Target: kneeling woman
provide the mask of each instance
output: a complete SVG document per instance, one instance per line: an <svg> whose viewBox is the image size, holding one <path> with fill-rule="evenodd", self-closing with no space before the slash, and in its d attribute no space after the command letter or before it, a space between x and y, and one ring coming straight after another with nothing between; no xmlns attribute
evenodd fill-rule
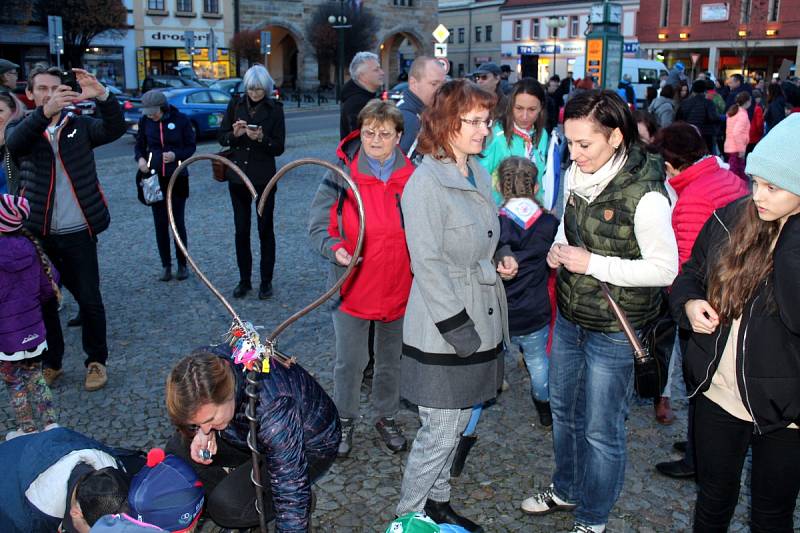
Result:
<svg viewBox="0 0 800 533"><path fill-rule="evenodd" d="M693 332L683 359L689 397L696 398L694 423L698 495L695 511L694 531L726 531L739 499L741 472L748 449L752 449L751 495L751 530L755 532L793 532L793 515L800 487L800 306L800 277L800 173L798 164L800 115L792 115L781 122L759 143L748 157L745 171L753 179L753 195L716 211L707 221L696 240L691 255L674 284L670 300L673 311Z"/></svg>
<svg viewBox="0 0 800 533"><path fill-rule="evenodd" d="M255 506L255 492L250 479L252 468L251 455L246 443L248 423L244 413L248 403L243 370L230 360L230 349L226 345L199 350L179 361L171 371L166 384L166 406L171 420L180 432L167 444L167 452L189 460L206 488L208 516L218 525L229 528L258 527L259 519ZM264 506L267 520L276 519L276 531L307 531L310 525L311 483L323 474L334 461L341 436L338 414L332 400L308 372L295 363L288 368L275 363L268 374L258 374L256 418L260 421L256 442L263 455L261 469L265 492ZM210 459L203 458L206 450L212 455Z"/></svg>

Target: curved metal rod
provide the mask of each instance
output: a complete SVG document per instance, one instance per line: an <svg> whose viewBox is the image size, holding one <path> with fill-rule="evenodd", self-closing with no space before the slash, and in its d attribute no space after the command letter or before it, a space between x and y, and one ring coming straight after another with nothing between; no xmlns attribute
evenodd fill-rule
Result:
<svg viewBox="0 0 800 533"><path fill-rule="evenodd" d="M258 201L257 212L260 217L263 212L268 196L275 187L278 181L290 171L300 166L307 165L314 165L321 166L340 176L350 187L354 195L357 207L359 222L359 230L355 248L350 263L337 282L322 295L302 309L292 315L280 324L268 335L267 340L272 342L290 325L322 304L337 292L357 265L363 245L365 230L365 213L362 199L357 186L352 178L339 167L329 162L313 158L302 158L285 165L272 177Z"/></svg>
<svg viewBox="0 0 800 533"><path fill-rule="evenodd" d="M236 321L241 322L240 318L230 303L202 272L189 253L177 230L172 205L172 199L174 186L180 173L190 165L198 161L207 160L220 162L235 172L249 191L254 200L257 195L256 191L249 179L239 167L226 158L215 154L197 154L180 163L171 176L166 190L166 204L169 223L176 245L185 256L188 263L200 279L219 300Z"/></svg>

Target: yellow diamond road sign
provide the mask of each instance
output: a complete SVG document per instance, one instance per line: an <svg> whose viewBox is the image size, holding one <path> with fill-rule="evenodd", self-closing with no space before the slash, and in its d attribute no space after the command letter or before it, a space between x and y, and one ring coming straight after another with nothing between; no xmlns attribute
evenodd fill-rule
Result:
<svg viewBox="0 0 800 533"><path fill-rule="evenodd" d="M449 30L442 24L439 24L436 29L432 33L433 37L435 38L438 43L444 43L448 38L450 34Z"/></svg>

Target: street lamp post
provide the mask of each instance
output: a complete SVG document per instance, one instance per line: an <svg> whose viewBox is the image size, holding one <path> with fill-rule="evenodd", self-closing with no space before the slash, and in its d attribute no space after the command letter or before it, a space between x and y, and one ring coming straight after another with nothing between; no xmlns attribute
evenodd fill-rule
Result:
<svg viewBox="0 0 800 533"><path fill-rule="evenodd" d="M551 76L556 74L556 52L558 29L565 27L567 22L564 18L560 17L551 17L545 20L545 25L552 30L553 46L553 61L552 65Z"/></svg>
<svg viewBox="0 0 800 533"><path fill-rule="evenodd" d="M343 84L344 72L345 49L344 36L344 30L352 27L347 22L347 18L344 14L344 0L339 0L339 16L331 15L327 18L333 28L337 30L338 42L337 48L338 56L336 78L337 76L336 87L336 98L337 102L341 102L341 93Z"/></svg>

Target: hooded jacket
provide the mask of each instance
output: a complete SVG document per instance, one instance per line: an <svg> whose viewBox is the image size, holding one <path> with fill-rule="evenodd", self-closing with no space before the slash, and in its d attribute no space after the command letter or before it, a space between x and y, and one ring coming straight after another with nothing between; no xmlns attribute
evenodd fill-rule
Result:
<svg viewBox="0 0 800 533"><path fill-rule="evenodd" d="M656 117L659 127L663 128L671 125L675 117L675 105L673 99L668 98L661 96L657 96L650 104L648 108L649 112Z"/></svg>
<svg viewBox="0 0 800 533"><path fill-rule="evenodd" d="M376 98L376 94L367 90L351 79L343 87L341 93L340 118L340 139L344 139L353 131L358 129L358 115L365 105L372 99Z"/></svg>
<svg viewBox="0 0 800 533"><path fill-rule="evenodd" d="M736 154L746 151L750 133L750 121L746 110L739 108L739 111L733 116L728 116L726 122L726 130L724 146L725 153Z"/></svg>
<svg viewBox="0 0 800 533"><path fill-rule="evenodd" d="M97 106L101 118L65 114L58 132L59 155L66 175L91 235L96 236L110 225L110 216L106 200L97 176L93 148L118 140L127 131L121 107L112 93L104 102L97 99ZM47 236L50 231L55 193L56 172L54 154L46 135L46 130L50 122L41 106L20 121L9 125L6 131L6 143L11 155L19 170L20 182L20 194L30 201L31 212L25 226L38 236Z"/></svg>
<svg viewBox="0 0 800 533"><path fill-rule="evenodd" d="M736 341L735 364L737 385L744 404L754 421L754 433L761 434L784 428L793 423L800 423L800 306L800 278L796 275L800 266L800 215L794 215L787 220L777 240L773 255L773 269L759 285L755 293L745 304ZM684 264L682 273L675 279L670 297L672 315L683 329L691 329L683 306L691 299L707 300L707 282L710 274L717 266L721 249L729 242L734 227L743 214L743 210L751 200L748 196L716 211L703 227L694 245L690 259ZM711 334L692 333L684 358L684 373L690 398L707 391L721 358L731 329L731 324L722 324Z"/></svg>
<svg viewBox="0 0 800 533"><path fill-rule="evenodd" d="M342 165L357 185L363 201L366 221L364 244L361 253L361 262L340 289L339 310L362 319L388 322L399 319L404 315L412 280L410 263L400 202L405 186L414 170L412 163L396 146L394 167L390 177L386 183L372 175L360 142L360 131L353 132L340 143L337 153ZM309 225L311 245L332 263L331 285L346 269L336 262L335 253L339 248L345 248L350 255L354 253L358 232L357 206L351 188L337 176L328 174L320 185L312 204Z"/></svg>
<svg viewBox="0 0 800 533"><path fill-rule="evenodd" d="M45 341L46 335L41 308L41 304L54 297L53 287L41 264L35 247L31 241L23 236L0 236L0 360L4 360L3 353L9 354L26 350L32 350ZM54 277L58 281L58 272L51 266Z"/></svg>
<svg viewBox="0 0 800 533"><path fill-rule="evenodd" d="M719 160L715 157L708 157L695 163L670 179L669 183L679 196L672 213L672 224L678 245L680 266L689 259L696 237L705 223L714 211L747 194L748 190L744 181L735 174L719 166Z"/></svg>
<svg viewBox="0 0 800 533"><path fill-rule="evenodd" d="M150 161L148 166L158 172L160 188L166 197L167 186L174 171L180 163L193 155L196 150L196 142L194 129L187 116L177 110L174 106L170 105L160 120L155 121L143 115L139 121L134 150L136 162L140 157ZM184 169L176 181L174 192L175 196L185 197L189 196L188 170ZM174 152L175 160L169 163L164 163L163 156L164 152Z"/></svg>

